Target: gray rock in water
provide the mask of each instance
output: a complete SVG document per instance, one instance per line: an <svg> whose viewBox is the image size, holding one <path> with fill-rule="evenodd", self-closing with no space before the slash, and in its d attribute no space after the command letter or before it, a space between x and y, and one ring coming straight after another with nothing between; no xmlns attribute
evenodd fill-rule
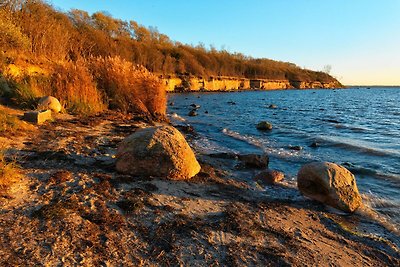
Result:
<svg viewBox="0 0 400 267"><path fill-rule="evenodd" d="M257 174L253 179L254 180L262 184L266 185L270 185L278 182L283 180L285 175L283 174L285 173L276 170L272 170L268 169Z"/></svg>
<svg viewBox="0 0 400 267"><path fill-rule="evenodd" d="M193 116L191 117L196 116L197 116L197 113L195 109L191 110L188 114L188 116Z"/></svg>
<svg viewBox="0 0 400 267"><path fill-rule="evenodd" d="M314 148L316 148L320 146L319 143L315 142L312 143L312 145L311 143L309 147Z"/></svg>
<svg viewBox="0 0 400 267"><path fill-rule="evenodd" d="M270 104L268 108L273 109L277 109L278 107L274 104Z"/></svg>
<svg viewBox="0 0 400 267"><path fill-rule="evenodd" d="M262 121L260 122L256 125L256 128L259 130L265 131L270 130L272 130L273 127L272 124L266 121Z"/></svg>
<svg viewBox="0 0 400 267"><path fill-rule="evenodd" d="M243 165L248 168L255 168L262 169L267 168L269 163L269 159L268 155L264 154L260 155L261 154L248 154L244 155L238 155L238 158L241 162L242 160Z"/></svg>
<svg viewBox="0 0 400 267"><path fill-rule="evenodd" d="M333 163L325 162L314 162L316 163L305 164L299 171L297 177L298 188L305 196L346 212L353 212L361 205L362 200L357 187L354 175L348 170L342 166Z"/></svg>
<svg viewBox="0 0 400 267"><path fill-rule="evenodd" d="M199 109L201 106L193 103L193 104L190 105L191 107L195 109Z"/></svg>
<svg viewBox="0 0 400 267"><path fill-rule="evenodd" d="M303 147L299 146L290 146L292 145L288 146L288 148L291 150L300 151L304 148Z"/></svg>

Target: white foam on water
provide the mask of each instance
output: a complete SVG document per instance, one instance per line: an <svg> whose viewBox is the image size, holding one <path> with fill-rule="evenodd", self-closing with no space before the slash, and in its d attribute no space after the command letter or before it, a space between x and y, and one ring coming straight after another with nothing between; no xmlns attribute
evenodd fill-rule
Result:
<svg viewBox="0 0 400 267"><path fill-rule="evenodd" d="M173 120L181 121L182 122L186 121L186 119L185 119L177 114L178 113L171 113L173 114L168 114L169 117Z"/></svg>

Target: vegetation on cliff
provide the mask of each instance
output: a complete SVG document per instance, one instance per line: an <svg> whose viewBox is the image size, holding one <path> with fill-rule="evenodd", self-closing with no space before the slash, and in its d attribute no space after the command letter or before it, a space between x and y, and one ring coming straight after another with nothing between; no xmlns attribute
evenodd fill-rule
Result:
<svg viewBox="0 0 400 267"><path fill-rule="evenodd" d="M165 114L165 98L163 85L153 73L166 75L227 76L281 80L330 82L336 80L324 72L317 72L303 69L291 63L274 61L267 59L255 59L239 53L230 53L224 50L208 49L202 45L192 46L173 41L167 36L158 32L156 28L142 26L136 22L116 19L103 12L97 12L91 15L84 11L75 9L65 13L57 10L43 0L4 0L0 6L0 94L10 94L19 103L30 107L36 98L43 95L51 94L59 98L68 110L79 113L95 113L109 107L116 108L125 111L137 110L155 115Z"/></svg>

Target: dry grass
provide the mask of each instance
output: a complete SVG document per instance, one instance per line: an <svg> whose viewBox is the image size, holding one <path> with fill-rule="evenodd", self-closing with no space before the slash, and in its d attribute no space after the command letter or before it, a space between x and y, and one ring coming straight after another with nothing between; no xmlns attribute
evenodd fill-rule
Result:
<svg viewBox="0 0 400 267"><path fill-rule="evenodd" d="M86 60L50 62L38 60L34 62L14 59L13 64L6 64L0 86L0 93L9 98L17 105L27 108L34 108L38 98L47 95L51 95L59 99L68 112L89 115L99 113L107 108L119 110L123 112L135 112L150 115L154 118L164 118L166 111L166 93L164 83L155 75L142 66L135 65L118 57L94 57Z"/></svg>
<svg viewBox="0 0 400 267"><path fill-rule="evenodd" d="M8 190L10 186L18 181L21 177L21 173L19 168L15 161L16 160L8 161L6 159L5 154L6 148L4 147L0 147L0 193L2 194Z"/></svg>
<svg viewBox="0 0 400 267"><path fill-rule="evenodd" d="M52 85L50 94L61 100L65 105L67 110L74 113L81 114L94 114L103 111L106 107L103 101L101 93L97 89L92 77L84 61L78 61L76 62L66 62L56 65L51 81Z"/></svg>
<svg viewBox="0 0 400 267"><path fill-rule="evenodd" d="M35 128L34 127L22 121L14 114L10 114L10 113L7 109L0 106L0 134L12 134L22 130L32 130Z"/></svg>
<svg viewBox="0 0 400 267"><path fill-rule="evenodd" d="M156 116L164 116L166 111L166 96L165 89L161 80L142 66L135 65L118 57L108 57L104 58L98 57L91 59L90 67L96 80L98 87L104 91L108 98L109 104L111 108L115 108L125 112L134 112L147 113Z"/></svg>

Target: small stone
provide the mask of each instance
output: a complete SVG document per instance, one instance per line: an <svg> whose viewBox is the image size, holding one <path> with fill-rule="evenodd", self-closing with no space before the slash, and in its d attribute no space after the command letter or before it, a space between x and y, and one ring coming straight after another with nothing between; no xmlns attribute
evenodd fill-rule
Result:
<svg viewBox="0 0 400 267"><path fill-rule="evenodd" d="M304 147L298 146L288 146L288 147L290 150L301 151L303 148Z"/></svg>
<svg viewBox="0 0 400 267"><path fill-rule="evenodd" d="M270 185L278 182L283 180L285 175L283 174L285 173L275 170L266 170L257 174L253 179L253 180L261 183L262 184Z"/></svg>
<svg viewBox="0 0 400 267"><path fill-rule="evenodd" d="M319 143L315 142L312 143L312 145L311 143L309 147L314 148L316 148L320 146Z"/></svg>
<svg viewBox="0 0 400 267"><path fill-rule="evenodd" d="M191 110L188 114L188 116L193 116L191 117L196 116L197 116L197 113L195 109Z"/></svg>
<svg viewBox="0 0 400 267"><path fill-rule="evenodd" d="M272 124L266 121L263 121L259 122L256 126L256 128L259 130L265 131L269 130L272 130L273 126L272 128Z"/></svg>
<svg viewBox="0 0 400 267"><path fill-rule="evenodd" d="M200 107L201 106L196 104L192 103L194 104L189 105L195 109L199 109Z"/></svg>
<svg viewBox="0 0 400 267"><path fill-rule="evenodd" d="M243 163L245 167L250 168L255 168L262 169L267 168L269 163L269 159L268 155L264 154L260 155L261 154L247 154L245 155L238 155L238 159Z"/></svg>

